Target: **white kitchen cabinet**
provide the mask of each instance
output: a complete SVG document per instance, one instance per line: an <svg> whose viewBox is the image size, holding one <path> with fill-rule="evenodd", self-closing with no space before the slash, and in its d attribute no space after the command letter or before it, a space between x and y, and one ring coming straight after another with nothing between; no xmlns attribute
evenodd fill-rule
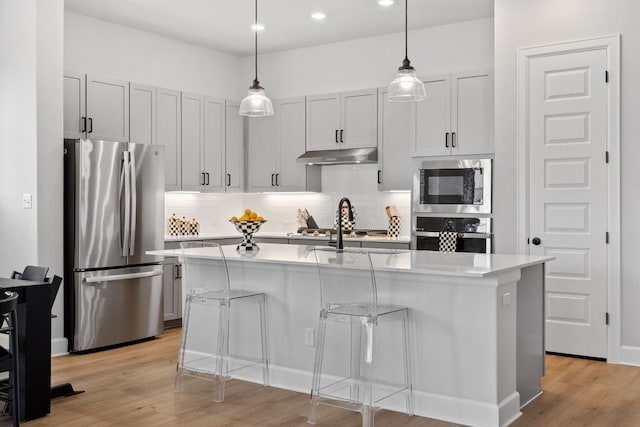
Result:
<svg viewBox="0 0 640 427"><path fill-rule="evenodd" d="M225 119L226 127L225 150L225 192L242 192L245 187L244 179L245 173L245 144L246 136L245 118L239 114L240 102L226 100L226 114Z"/></svg>
<svg viewBox="0 0 640 427"><path fill-rule="evenodd" d="M182 171L181 122L182 118L181 107L181 92L162 88L157 88L156 94L157 98L156 105L156 144L161 145L165 147L165 191L182 190L182 182L181 175Z"/></svg>
<svg viewBox="0 0 640 427"><path fill-rule="evenodd" d="M275 160L275 125L277 113L271 116L257 117L250 117L247 122L247 190L250 192L261 192L276 191L275 184L275 175L276 171ZM273 101L276 105L278 101Z"/></svg>
<svg viewBox="0 0 640 427"><path fill-rule="evenodd" d="M182 273L182 267L177 257L165 257L164 262L163 289L163 294L164 308L163 310L165 322L182 318L182 285L181 281ZM167 242L164 249L180 249L179 242Z"/></svg>
<svg viewBox="0 0 640 427"><path fill-rule="evenodd" d="M411 144L415 135L413 131L415 122L415 102L392 102L387 99L387 88L378 88L378 111L378 190L411 190L412 174L410 151Z"/></svg>
<svg viewBox="0 0 640 427"><path fill-rule="evenodd" d="M201 188L201 191L208 192L217 192L224 191L225 183L225 168L224 164L225 154L225 100L223 99L206 97L204 104L204 135L203 142L201 146L201 158L200 169L204 176L204 184Z"/></svg>
<svg viewBox="0 0 640 427"><path fill-rule="evenodd" d="M205 172L201 168L201 148L204 143L204 96L182 92L181 97L181 183L181 189L188 191L199 191L206 185L207 179Z"/></svg>
<svg viewBox="0 0 640 427"><path fill-rule="evenodd" d="M493 73L485 71L476 72L456 73L428 77L423 79L427 95L426 99L416 104L416 136L411 149L413 156L471 155L482 154L490 154L494 152L493 87Z"/></svg>
<svg viewBox="0 0 640 427"><path fill-rule="evenodd" d="M102 78L96 76L70 72L64 72L64 134L66 138L87 138L129 142L129 82Z"/></svg>
<svg viewBox="0 0 640 427"><path fill-rule="evenodd" d="M296 162L297 157L305 153L305 97L300 97L274 100L274 116L248 119L248 168L249 191L278 191L282 192L309 191L320 191L320 166L309 166Z"/></svg>
<svg viewBox="0 0 640 427"><path fill-rule="evenodd" d="M130 114L129 121L129 140L134 143L149 144L156 144L156 125L157 91L155 87L141 84L130 83L129 102L129 110Z"/></svg>
<svg viewBox="0 0 640 427"><path fill-rule="evenodd" d="M86 137L86 97L85 93L86 89L85 75L79 73L65 72L64 79L63 92L64 138L77 139Z"/></svg>
<svg viewBox="0 0 640 427"><path fill-rule="evenodd" d="M332 94L308 96L306 100L306 147L307 151L350 148L373 147L377 146L377 88Z"/></svg>

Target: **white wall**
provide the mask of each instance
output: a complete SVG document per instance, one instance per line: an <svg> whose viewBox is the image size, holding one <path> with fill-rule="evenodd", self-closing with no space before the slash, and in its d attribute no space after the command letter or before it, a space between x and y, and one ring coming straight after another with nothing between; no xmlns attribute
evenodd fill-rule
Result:
<svg viewBox="0 0 640 427"><path fill-rule="evenodd" d="M640 267L636 257L640 252L640 228L635 225L640 211L640 189L637 178L637 160L640 156L640 145L635 142L640 132L640 122L638 118L640 111L640 73L640 29L637 24L640 13L640 2L632 0L495 0L496 155L495 187L496 247L499 252L512 252L516 250L516 182L510 178L516 175L516 49L523 47L529 47L554 42L563 42L621 33L622 40L621 83L622 96L621 107L621 225L623 238L621 244L622 260L622 304L621 311L622 343L621 362L640 363Z"/></svg>
<svg viewBox="0 0 640 427"><path fill-rule="evenodd" d="M18 2L2 0L0 6L0 120L0 210L0 276L9 276L13 270L20 270L27 264L45 265L50 267L50 274L62 274L62 79L62 53L63 0L26 0ZM55 340L63 337L62 316L53 321L52 335ZM22 209L22 193L32 194L32 209ZM54 313L62 314L62 298L58 298Z"/></svg>
<svg viewBox="0 0 640 427"><path fill-rule="evenodd" d="M241 99L245 93L244 84L240 87L238 74L239 58L228 54L100 20L65 11L64 36L64 70L95 74L100 76L228 99Z"/></svg>
<svg viewBox="0 0 640 427"><path fill-rule="evenodd" d="M15 269L20 269L27 263L37 264L38 225L37 220L38 204L37 131L36 52L36 20L37 4L36 0L17 1L1 0L0 5L0 156L2 163L0 170L0 250L0 275L6 277ZM27 210L22 208L22 193L31 193L33 197L33 209Z"/></svg>
<svg viewBox="0 0 640 427"><path fill-rule="evenodd" d="M360 39L258 56L258 76L268 96L272 98L281 98L386 86L392 81L404 57L404 33ZM420 76L473 69L493 69L493 19L484 19L412 31L408 33L409 58ZM244 57L242 75L252 76L253 57ZM252 78L246 78L245 86L249 86Z"/></svg>

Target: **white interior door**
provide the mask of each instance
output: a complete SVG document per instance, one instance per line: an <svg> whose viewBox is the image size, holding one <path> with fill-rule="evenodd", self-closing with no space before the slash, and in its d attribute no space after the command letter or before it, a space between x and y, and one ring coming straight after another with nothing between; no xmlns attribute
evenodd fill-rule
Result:
<svg viewBox="0 0 640 427"><path fill-rule="evenodd" d="M605 78L607 59L607 49L593 49L531 58L529 64L528 90L530 167L530 254L555 256L556 260L547 264L545 309L546 321L546 351L596 357L607 357L607 328L605 319L607 303L607 174L605 156L607 148L607 85Z"/></svg>

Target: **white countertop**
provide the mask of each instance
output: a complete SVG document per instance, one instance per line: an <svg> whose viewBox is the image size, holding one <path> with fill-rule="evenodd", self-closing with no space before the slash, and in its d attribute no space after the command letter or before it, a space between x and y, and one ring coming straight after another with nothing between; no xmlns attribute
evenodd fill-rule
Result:
<svg viewBox="0 0 640 427"><path fill-rule="evenodd" d="M367 249L372 255L372 261L376 269L383 271L394 271L406 273L469 277L484 277L511 270L518 269L554 260L554 257L540 256L494 254L446 253L427 251L377 249ZM235 245L223 246L224 254L228 261L288 264L296 265L315 264L315 258L313 254L314 246L302 245L288 245L260 243L258 251L249 251L245 253L237 251ZM206 248L193 248L188 250L190 256L209 259L215 259L220 256ZM148 251L147 254L161 256L181 256L181 250L177 249ZM327 246L320 246L326 250Z"/></svg>

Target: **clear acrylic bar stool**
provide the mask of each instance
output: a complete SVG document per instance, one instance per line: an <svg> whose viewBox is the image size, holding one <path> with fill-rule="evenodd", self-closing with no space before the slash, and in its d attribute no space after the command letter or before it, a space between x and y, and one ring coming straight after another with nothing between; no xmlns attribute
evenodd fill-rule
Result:
<svg viewBox="0 0 640 427"><path fill-rule="evenodd" d="M222 248L219 244L206 242L180 242L182 254L181 261L184 267L183 284L187 289L183 319L181 342L179 353L174 388L177 393L182 390L183 376L189 375L214 381L214 401L220 402L224 401L225 382L229 377L229 373L241 369L258 366L262 369L263 385L268 386L268 366L266 326L266 294L258 292L231 289L228 268ZM244 302L255 302L259 307L259 333L260 357L255 357L234 355L230 356L229 348L231 305L235 309L246 308ZM213 333L207 334L216 321L215 314L217 308L217 336L214 354L191 347L212 339ZM198 311L199 316L194 319L193 312L196 305L205 309ZM233 369L229 369L230 359L235 363ZM236 303L242 302L242 307Z"/></svg>
<svg viewBox="0 0 640 427"><path fill-rule="evenodd" d="M308 422L315 425L318 404L322 403L360 412L363 418L362 427L373 426L375 413L379 408L379 403L386 399L404 394L407 415L413 415L413 407L408 322L408 308L394 305L378 304L376 278L371 255L367 250L347 249L339 251L317 247L314 251L319 272L321 304ZM392 354L395 366L398 360L402 361L401 379L393 381L382 377L377 361L380 347L379 338L402 337L399 345L386 344L387 353L397 351L403 355ZM350 337L348 367L344 369L335 364L331 367L325 366L325 357L337 353L338 347L326 348L327 328L329 324L341 337ZM379 321L388 321L390 326L400 326L400 333L389 334L390 328L385 329L385 335L378 335ZM338 326L344 326L349 329L345 334ZM333 372L325 372L329 368Z"/></svg>

